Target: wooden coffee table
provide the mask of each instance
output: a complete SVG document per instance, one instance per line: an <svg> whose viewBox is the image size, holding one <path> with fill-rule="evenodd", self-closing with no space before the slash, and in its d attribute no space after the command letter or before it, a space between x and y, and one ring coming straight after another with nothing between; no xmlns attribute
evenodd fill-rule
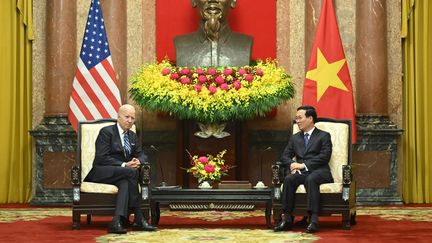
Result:
<svg viewBox="0 0 432 243"><path fill-rule="evenodd" d="M160 205L167 205L170 210L195 211L214 210L229 211L250 210L254 210L256 206L263 205L265 206L265 217L267 227L271 228L271 206L272 202L271 195L271 189L268 188L264 189L177 189L167 190L153 189L150 199L151 215L151 221L153 225L157 226L160 218Z"/></svg>

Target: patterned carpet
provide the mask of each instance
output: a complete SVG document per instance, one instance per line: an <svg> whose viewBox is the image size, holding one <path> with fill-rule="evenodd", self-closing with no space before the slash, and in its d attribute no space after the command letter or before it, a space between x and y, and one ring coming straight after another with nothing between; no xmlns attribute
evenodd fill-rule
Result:
<svg viewBox="0 0 432 243"><path fill-rule="evenodd" d="M419 242L428 242L432 236L432 207L360 207L357 211L357 218L358 224L348 231L341 229L340 216L322 217L320 224L320 231L315 234L305 234L303 228L295 228L294 231L275 233L265 227L264 211L236 212L212 211L192 212L170 211L162 211L158 232L138 232L130 231L125 235L106 234L106 226L109 222L110 217L94 217L91 225L86 225L83 216L81 230L75 231L71 230L71 212L69 208L34 208L30 207L18 208L0 208L0 234L8 233L9 237L8 242L21 242L25 239L31 239L31 242L49 242L53 241L72 242L120 242L174 242L178 243L187 242L321 242L374 242L386 242L412 240ZM33 232L39 232L38 236Z"/></svg>

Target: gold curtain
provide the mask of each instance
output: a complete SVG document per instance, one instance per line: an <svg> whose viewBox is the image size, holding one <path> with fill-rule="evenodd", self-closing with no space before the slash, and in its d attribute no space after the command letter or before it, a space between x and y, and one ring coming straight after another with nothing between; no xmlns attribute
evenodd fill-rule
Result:
<svg viewBox="0 0 432 243"><path fill-rule="evenodd" d="M404 125L403 148L404 158L403 195L405 203L432 203L432 130L431 126L432 116L432 12L432 2L429 0L402 0L402 39L404 55Z"/></svg>
<svg viewBox="0 0 432 243"><path fill-rule="evenodd" d="M0 4L0 30L1 35L0 42L0 71L1 77L0 98L2 119L0 117L0 126L2 131L0 137L0 203L22 203L29 202L31 195L32 166L31 149L31 138L29 132L31 128L31 119L32 103L31 99L32 43L33 38L32 23L32 0L2 0Z"/></svg>

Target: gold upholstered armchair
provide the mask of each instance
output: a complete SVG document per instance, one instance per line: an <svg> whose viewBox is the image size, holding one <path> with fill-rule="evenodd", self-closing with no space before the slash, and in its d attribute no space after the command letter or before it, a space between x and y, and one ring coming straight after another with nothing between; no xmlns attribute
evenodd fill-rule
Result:
<svg viewBox="0 0 432 243"><path fill-rule="evenodd" d="M113 215L114 213L118 188L113 185L100 183L86 182L83 181L86 176L91 169L95 153L95 142L101 128L117 123L115 119L99 119L99 120L79 122L78 127L77 152L77 158L76 163L71 170L71 174L73 189L72 217L73 223L72 225L73 229L79 229L81 214L87 214L87 223L90 224L92 215ZM144 164L140 169L140 187L142 199L142 210L145 218L149 218L149 212L150 206L149 197L150 191L149 187L150 181L150 164ZM131 129L135 132L135 124Z"/></svg>
<svg viewBox="0 0 432 243"><path fill-rule="evenodd" d="M333 146L332 155L329 164L334 181L334 183L328 183L320 185L321 199L320 197L321 208L320 215L328 216L334 214L342 214L342 227L345 229L350 229L352 225L356 224L355 218L356 214L356 191L355 182L352 177L351 156L351 120L338 120L326 118L318 118L318 122L314 125L320 129L330 133ZM276 223L280 222L282 211L281 193L283 185L284 176L284 170L279 161L272 165L272 183L274 187L273 196L273 210L274 220ZM307 206L306 193L304 185L300 185L296 192L296 201L294 215L307 215ZM294 121L293 130L293 135L300 130Z"/></svg>

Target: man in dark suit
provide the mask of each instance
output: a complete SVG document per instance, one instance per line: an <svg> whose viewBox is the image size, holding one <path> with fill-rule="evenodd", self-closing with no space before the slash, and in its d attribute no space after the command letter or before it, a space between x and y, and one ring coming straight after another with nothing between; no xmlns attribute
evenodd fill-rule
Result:
<svg viewBox="0 0 432 243"><path fill-rule="evenodd" d="M153 231L157 228L149 225L144 218L140 207L141 203L141 199L138 187L139 171L141 164L145 162L147 158L143 151L135 133L130 130L134 123L135 117L135 110L133 106L127 104L120 107L116 124L102 128L100 131L96 141L96 150L92 168L86 177L84 181L111 184L118 187L116 203L116 207L113 219L108 228L108 232L122 234L127 232L124 224L129 223L128 218L128 208L132 209L134 213L134 222L132 226L133 230L146 231Z"/></svg>
<svg viewBox="0 0 432 243"><path fill-rule="evenodd" d="M311 221L306 230L307 233L312 233L318 231L318 218L320 199L320 185L324 183L333 183L333 178L328 164L332 153L332 144L330 134L315 127L315 123L317 120L317 115L314 107L310 106L302 106L297 109L295 120L301 132L292 135L281 157L281 161L285 169L286 175L284 179L282 200L284 213L284 220L273 230L280 231L292 229L295 198L296 191L299 185L304 184L307 195L307 206Z"/></svg>

